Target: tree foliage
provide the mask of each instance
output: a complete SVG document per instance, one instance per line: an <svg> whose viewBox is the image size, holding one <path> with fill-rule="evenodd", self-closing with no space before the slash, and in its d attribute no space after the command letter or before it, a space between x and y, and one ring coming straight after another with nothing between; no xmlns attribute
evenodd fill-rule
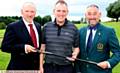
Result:
<svg viewBox="0 0 120 73"><path fill-rule="evenodd" d="M17 16L1 16L0 18L0 22L3 22L7 25L12 22L16 21L17 20L21 18Z"/></svg>
<svg viewBox="0 0 120 73"><path fill-rule="evenodd" d="M42 24L42 20L41 16L38 16L34 18L35 21L41 24Z"/></svg>
<svg viewBox="0 0 120 73"><path fill-rule="evenodd" d="M21 19L21 17L15 16L1 16L0 19L0 23L2 24L0 24L3 29L3 25L7 25L12 22L14 22ZM46 15L48 16L44 16L43 18L40 16L36 16L34 19L34 20L42 25L43 25L47 22L51 21L52 19L50 15Z"/></svg>
<svg viewBox="0 0 120 73"><path fill-rule="evenodd" d="M52 21L52 19L50 15L47 15L43 17L42 20L42 25L43 25L48 22L51 21Z"/></svg>
<svg viewBox="0 0 120 73"><path fill-rule="evenodd" d="M106 9L107 11L107 15L108 17L116 19L116 21L118 21L120 16L120 0L116 1L115 2L110 4Z"/></svg>

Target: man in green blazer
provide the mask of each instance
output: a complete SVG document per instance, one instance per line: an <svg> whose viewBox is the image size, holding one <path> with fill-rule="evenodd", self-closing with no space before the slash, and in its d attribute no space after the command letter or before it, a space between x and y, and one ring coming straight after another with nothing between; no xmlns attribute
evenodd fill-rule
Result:
<svg viewBox="0 0 120 73"><path fill-rule="evenodd" d="M120 59L120 49L119 42L117 38L116 34L113 28L106 27L100 24L102 23L99 22L101 14L101 13L98 6L93 4L89 6L88 5L85 15L89 25L86 27L84 27L79 30L80 36L80 52L78 58L87 60L88 61L92 61L97 62L96 66L95 64L91 64L83 62L77 61L75 65L76 69L76 73L112 73L112 69L115 65L119 63ZM110 56L110 50L113 53L111 57Z"/></svg>

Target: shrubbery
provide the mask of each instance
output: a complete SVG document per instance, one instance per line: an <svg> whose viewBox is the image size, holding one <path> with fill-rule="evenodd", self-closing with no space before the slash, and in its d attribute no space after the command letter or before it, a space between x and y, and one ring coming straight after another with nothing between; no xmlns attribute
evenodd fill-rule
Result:
<svg viewBox="0 0 120 73"><path fill-rule="evenodd" d="M4 22L0 22L0 29L5 29L6 28L6 24Z"/></svg>

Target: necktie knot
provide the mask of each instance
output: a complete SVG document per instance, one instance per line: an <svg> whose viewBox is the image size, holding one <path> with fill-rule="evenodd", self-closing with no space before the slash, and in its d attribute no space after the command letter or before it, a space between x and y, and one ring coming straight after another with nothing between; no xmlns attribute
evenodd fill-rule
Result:
<svg viewBox="0 0 120 73"><path fill-rule="evenodd" d="M96 30L98 28L95 26L91 27L90 25L89 29L92 30Z"/></svg>
<svg viewBox="0 0 120 73"><path fill-rule="evenodd" d="M32 24L28 24L28 26L32 27L33 25Z"/></svg>
<svg viewBox="0 0 120 73"><path fill-rule="evenodd" d="M94 28L93 27L89 27L89 28L91 32Z"/></svg>
<svg viewBox="0 0 120 73"><path fill-rule="evenodd" d="M93 29L94 30L98 29L96 28L101 24L98 23L94 26L90 26L88 27L91 31Z"/></svg>

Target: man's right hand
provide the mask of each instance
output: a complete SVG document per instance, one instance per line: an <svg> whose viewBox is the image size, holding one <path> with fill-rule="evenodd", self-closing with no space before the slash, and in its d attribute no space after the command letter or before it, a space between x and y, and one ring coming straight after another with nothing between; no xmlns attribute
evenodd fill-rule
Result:
<svg viewBox="0 0 120 73"><path fill-rule="evenodd" d="M34 49L37 49L32 46L30 45L25 45L25 52L27 53L36 52L36 50Z"/></svg>
<svg viewBox="0 0 120 73"><path fill-rule="evenodd" d="M44 70L42 66L40 69L40 72L38 73L44 73Z"/></svg>

